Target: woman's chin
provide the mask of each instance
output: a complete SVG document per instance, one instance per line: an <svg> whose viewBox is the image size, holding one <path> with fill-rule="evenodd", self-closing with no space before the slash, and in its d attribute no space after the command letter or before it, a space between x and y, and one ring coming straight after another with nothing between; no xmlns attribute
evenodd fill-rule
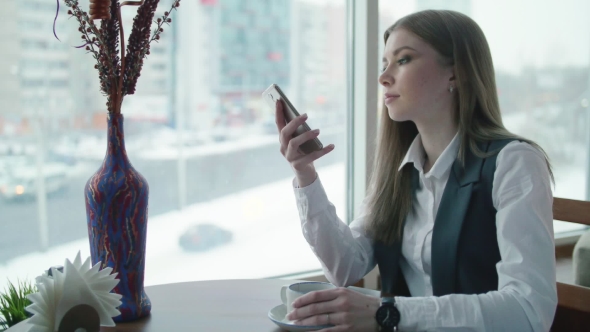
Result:
<svg viewBox="0 0 590 332"><path fill-rule="evenodd" d="M391 120L395 121L396 122L402 122L407 121L412 119L405 113L398 110L393 109L388 107L388 114Z"/></svg>

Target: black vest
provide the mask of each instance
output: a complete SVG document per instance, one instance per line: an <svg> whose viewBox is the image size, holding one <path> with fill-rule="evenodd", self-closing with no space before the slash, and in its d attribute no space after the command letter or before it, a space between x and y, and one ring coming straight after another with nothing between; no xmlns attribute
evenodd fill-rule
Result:
<svg viewBox="0 0 590 332"><path fill-rule="evenodd" d="M498 246L496 228L496 212L492 200L492 187L496 166L497 152L488 158L478 158L467 148L464 168L457 158L453 164L438 210L433 229L431 253L431 278L434 296L441 296L449 294L479 294L498 289L498 276L495 265L501 260ZM401 240L391 245L375 242L374 247L374 257L380 271L382 291L383 295L411 296L398 263L401 258ZM498 151L513 140L500 140L478 145L483 152ZM419 172L414 168L413 177L413 192L419 187Z"/></svg>

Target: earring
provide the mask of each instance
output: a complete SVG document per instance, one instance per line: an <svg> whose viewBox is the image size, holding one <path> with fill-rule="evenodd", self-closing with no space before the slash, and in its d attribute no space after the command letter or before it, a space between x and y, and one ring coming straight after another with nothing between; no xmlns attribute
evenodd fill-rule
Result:
<svg viewBox="0 0 590 332"><path fill-rule="evenodd" d="M451 84L449 87L449 92L452 93L453 93L454 88L453 87Z"/></svg>

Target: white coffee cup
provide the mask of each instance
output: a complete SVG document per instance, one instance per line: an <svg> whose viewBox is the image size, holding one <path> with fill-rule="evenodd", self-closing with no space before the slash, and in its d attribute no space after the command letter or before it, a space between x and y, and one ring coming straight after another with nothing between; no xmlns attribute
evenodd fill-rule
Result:
<svg viewBox="0 0 590 332"><path fill-rule="evenodd" d="M336 288L333 284L325 282L301 282L288 285L282 286L281 291L281 297L282 303L286 306L287 310L287 314L293 310L292 303L299 297L310 292L315 291L331 289ZM285 322L293 323L286 318L285 318Z"/></svg>

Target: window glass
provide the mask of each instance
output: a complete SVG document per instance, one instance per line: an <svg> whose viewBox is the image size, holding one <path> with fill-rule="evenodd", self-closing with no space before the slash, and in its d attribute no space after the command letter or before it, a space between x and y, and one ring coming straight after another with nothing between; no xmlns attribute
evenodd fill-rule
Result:
<svg viewBox="0 0 590 332"><path fill-rule="evenodd" d="M303 238L292 186L293 172L280 153L274 111L261 100L261 94L272 82L281 86L300 113L309 113L309 125L322 130L320 137L325 146L333 142L337 149L316 163L319 175L341 218L345 219L346 95L346 1L260 0L202 0L183 2L146 60L134 95L126 96L123 107L127 153L133 165L149 182L149 215L145 285L205 279L268 277L320 269L320 264ZM0 230L0 290L7 280L32 279L50 266L63 264L64 258L73 258L79 250L88 257L89 247L83 186L101 164L106 150L106 101L99 91L99 82L92 57L83 50L71 47L81 44L76 21L67 17L67 7L62 4L56 30L61 42L53 38L52 25L56 8L45 0L10 1L3 10L0 61ZM123 17L126 36L130 33L136 7L123 7ZM157 17L170 8L171 0L160 0ZM88 9L88 0L79 3Z"/></svg>

